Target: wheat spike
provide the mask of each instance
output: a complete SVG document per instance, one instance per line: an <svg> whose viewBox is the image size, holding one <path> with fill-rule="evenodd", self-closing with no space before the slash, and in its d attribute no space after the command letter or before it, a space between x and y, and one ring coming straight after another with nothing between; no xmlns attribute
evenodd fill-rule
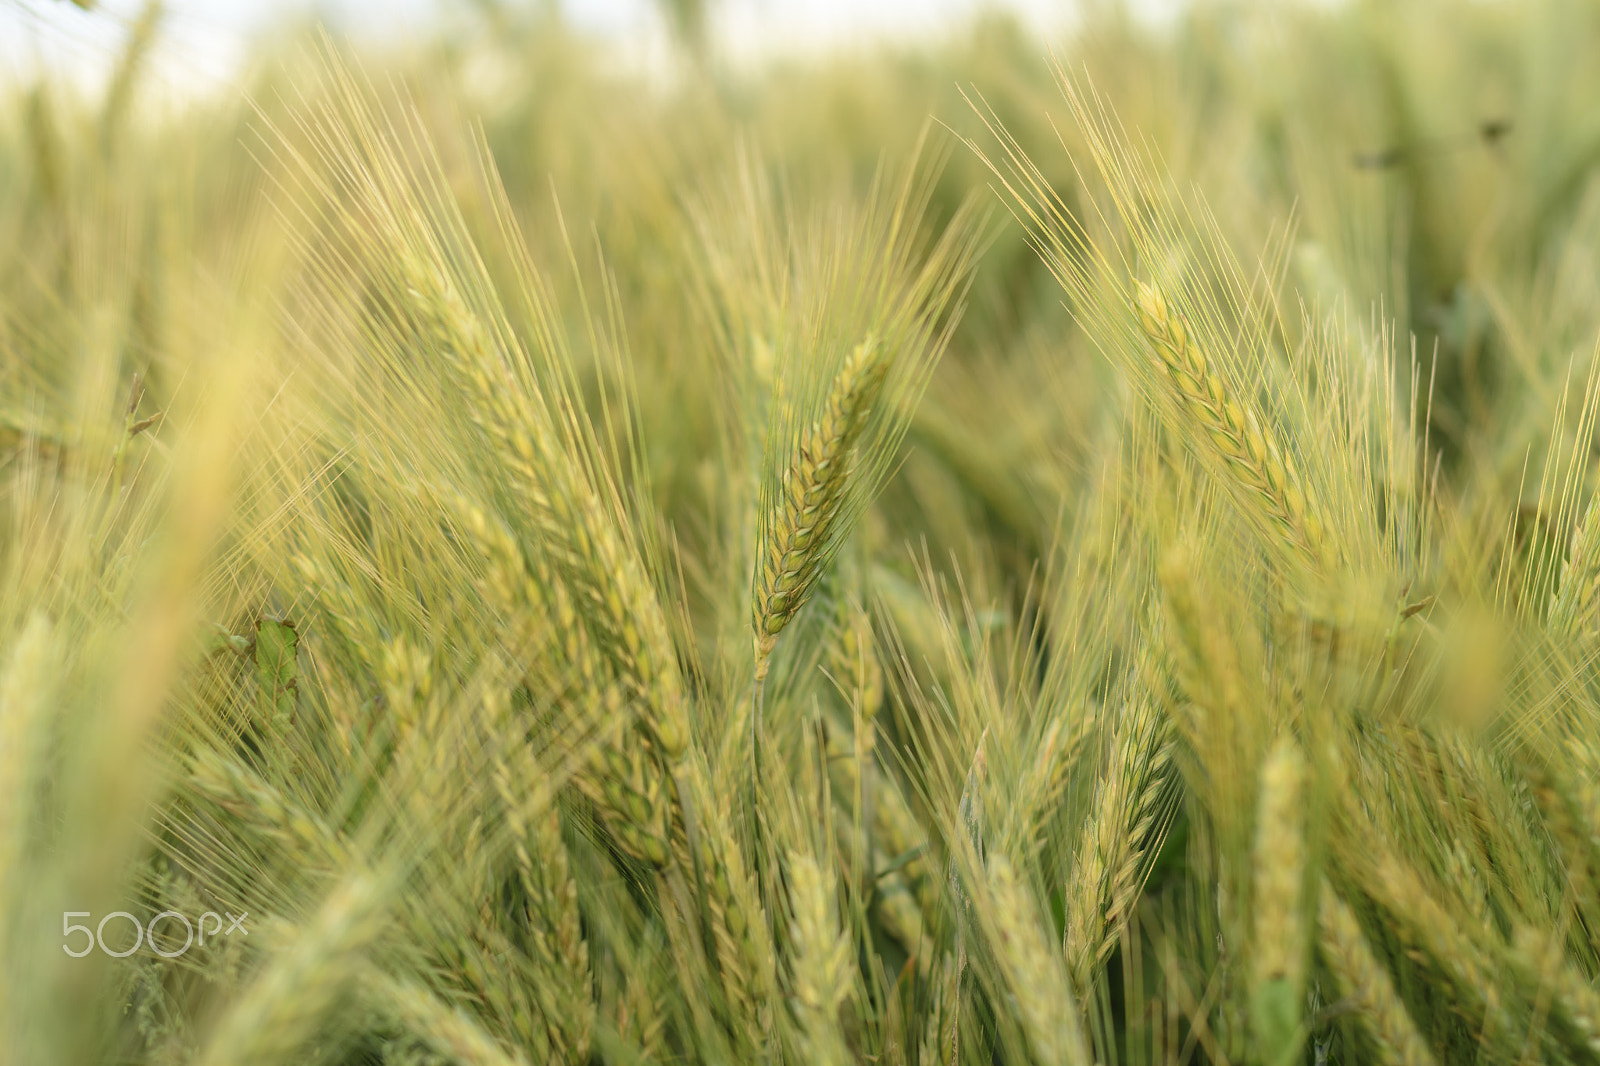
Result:
<svg viewBox="0 0 1600 1066"><path fill-rule="evenodd" d="M878 874L875 880L874 895L875 913L887 933L896 940L915 963L919 976L927 978L933 959L933 945L924 922L924 911L898 870ZM876 866L882 871L888 864L886 857L878 852Z"/></svg>
<svg viewBox="0 0 1600 1066"><path fill-rule="evenodd" d="M549 695L569 700L578 710L577 727L599 729L602 742L589 749L584 770L578 777L579 789L592 801L614 838L629 855L661 867L669 860L671 804L662 770L646 757L639 744L639 733L627 720L623 687L615 679L611 662L599 652L566 587L541 555L526 556L499 514L489 513L458 494L451 495L460 529L479 550L483 568L481 587L505 616L528 631L518 636L518 648L525 648L524 674L531 679L574 678L567 690Z"/></svg>
<svg viewBox="0 0 1600 1066"><path fill-rule="evenodd" d="M853 709L859 711L866 734L860 742L869 752L872 747L872 724L882 705L884 694L883 670L874 646L871 617L852 597L840 597L839 614L836 620L836 638L828 647L828 663L836 684L840 685Z"/></svg>
<svg viewBox="0 0 1600 1066"><path fill-rule="evenodd" d="M630 967L624 976L624 986L617 1003L617 1031L637 1047L645 1061L652 1061L658 1057L664 1036L665 1022L662 1012L662 1001L652 982L653 973L643 967Z"/></svg>
<svg viewBox="0 0 1600 1066"><path fill-rule="evenodd" d="M517 952L496 930L481 925L471 930L428 927L432 914L425 914L415 921L435 942L443 945L442 960L448 981L466 1001L475 1004L483 1022L493 1035L511 1045L526 1049L534 1062L549 1062L556 1053L549 1043L549 1029L537 1004L532 1001L532 986L540 976L520 961Z"/></svg>
<svg viewBox="0 0 1600 1066"><path fill-rule="evenodd" d="M931 982L931 998L924 1013L924 1024L916 1061L919 1066L955 1066L957 1059L959 1012L959 981L955 959L947 953L940 956L940 963Z"/></svg>
<svg viewBox="0 0 1600 1066"><path fill-rule="evenodd" d="M1411 944L1425 950L1454 981L1461 993L1482 1015L1488 1036L1505 1040L1514 1030L1497 986L1489 977L1495 967L1468 934L1467 929L1425 886L1414 868L1397 857L1389 848L1380 846L1370 878L1364 886L1374 900L1397 917L1400 934ZM1365 840L1362 845L1370 850L1374 842Z"/></svg>
<svg viewBox="0 0 1600 1066"><path fill-rule="evenodd" d="M875 773L871 787L873 796L873 833L887 855L902 862L902 876L914 893L925 912L936 905L940 885L928 856L928 836L898 788L888 777Z"/></svg>
<svg viewBox="0 0 1600 1066"><path fill-rule="evenodd" d="M726 812L713 804L707 791L703 808L714 813L702 837L702 860L710 898L717 952L727 990L752 1019L759 1017L758 1005L768 996L773 982L773 953L767 934L767 920L730 828Z"/></svg>
<svg viewBox="0 0 1600 1066"><path fill-rule="evenodd" d="M317 279L335 293L355 282L371 291L356 323L367 343L404 366L419 347L446 372L441 384L464 392L465 418L492 447L508 494L522 507L530 529L529 554L541 554L573 597L578 611L641 713L637 719L670 765L682 757L690 741L688 710L672 637L633 527L624 516L616 481L582 404L572 396L571 361L551 320L555 312L530 269L526 281L535 315L533 331L538 347L534 359L511 326L487 268L465 235L463 221L435 162L418 167L409 150L424 136L416 126L399 128L381 118L353 75L335 68L332 98L304 128L320 164L291 151L311 192L334 204L331 251L320 247L312 254Z"/></svg>
<svg viewBox="0 0 1600 1066"><path fill-rule="evenodd" d="M888 932L916 959L919 972L925 974L932 959L923 922L924 909L934 906L937 885L932 881L924 857L927 840L898 790L879 770L861 733L871 730L871 722L863 722L861 731L855 734L856 746L852 748L839 730L827 731L826 750L831 771L836 776L836 796L869 797L873 825L866 828L867 845L872 847L871 884L868 889ZM920 897L913 892L913 887L923 893Z"/></svg>
<svg viewBox="0 0 1600 1066"><path fill-rule="evenodd" d="M1032 816L1018 828L1029 843L1040 841L1046 821L1058 810L1063 794L1070 783L1082 749L1093 734L1099 717L1097 710L1085 704L1072 712L1054 715L1026 766L1016 794L1031 798Z"/></svg>
<svg viewBox="0 0 1600 1066"><path fill-rule="evenodd" d="M297 865L323 871L339 871L353 860L352 851L338 833L319 816L288 797L277 787L246 767L207 748L201 748L192 759L188 782L196 794L238 819L241 824L275 841Z"/></svg>

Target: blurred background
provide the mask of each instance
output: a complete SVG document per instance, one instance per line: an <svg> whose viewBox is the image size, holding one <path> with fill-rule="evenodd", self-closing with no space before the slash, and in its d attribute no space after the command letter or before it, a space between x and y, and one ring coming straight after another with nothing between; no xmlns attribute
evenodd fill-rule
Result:
<svg viewBox="0 0 1600 1066"><path fill-rule="evenodd" d="M706 21L705 34L725 60L736 63L889 40L935 42L986 13L1008 13L1042 36L1062 30L1093 5L1065 0L728 0L710 4L656 0L546 0L516 7L553 10L574 30L614 45L635 61L661 64L682 19ZM251 42L296 24L319 21L355 39L404 41L478 19L501 5L492 0L169 0L163 6L163 40L152 56L153 71L170 90L187 95L234 79L249 60ZM101 79L146 6L141 0L105 0L82 9L68 0L21 0L0 5L0 69L8 78L26 77L42 68L65 72L92 85ZM1169 18L1177 6L1172 0L1141 0L1129 8L1147 18Z"/></svg>

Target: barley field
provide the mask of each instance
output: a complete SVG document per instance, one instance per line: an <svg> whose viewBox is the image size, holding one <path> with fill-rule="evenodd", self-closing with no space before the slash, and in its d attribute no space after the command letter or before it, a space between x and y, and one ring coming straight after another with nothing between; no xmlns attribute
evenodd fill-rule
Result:
<svg viewBox="0 0 1600 1066"><path fill-rule="evenodd" d="M664 5L676 41L666 64L632 66L546 5L483 1L423 40L382 44L299 25L262 40L236 85L156 108L149 59L166 28L158 2L132 23L99 91L45 72L0 88L0 1066L712 1064L1600 1064L1600 7L1590 0L1198 3L1156 20L1097 3L1052 39L998 12L942 36L739 64L691 0Z"/></svg>

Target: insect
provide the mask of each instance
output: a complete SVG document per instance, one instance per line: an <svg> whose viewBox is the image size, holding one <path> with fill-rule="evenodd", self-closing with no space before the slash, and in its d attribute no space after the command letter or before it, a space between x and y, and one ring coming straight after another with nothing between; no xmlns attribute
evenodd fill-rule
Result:
<svg viewBox="0 0 1600 1066"><path fill-rule="evenodd" d="M1501 116L1480 121L1473 132L1451 137L1421 139L1410 144L1394 145L1371 151L1355 153L1352 164L1358 169L1373 170L1387 169L1399 165L1412 155L1420 153L1441 154L1470 150L1480 144L1495 151L1513 130L1513 119Z"/></svg>

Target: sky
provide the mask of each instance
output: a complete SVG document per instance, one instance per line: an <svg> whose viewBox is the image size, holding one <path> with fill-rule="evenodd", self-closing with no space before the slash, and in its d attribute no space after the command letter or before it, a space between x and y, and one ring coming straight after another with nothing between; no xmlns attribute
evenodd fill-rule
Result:
<svg viewBox="0 0 1600 1066"><path fill-rule="evenodd" d="M227 84L246 57L251 36L292 15L314 13L345 30L401 38L420 33L450 7L468 8L467 0L167 0L162 46L154 60L159 79L181 94ZM789 52L877 39L927 36L952 29L984 7L1002 7L1016 12L1043 31L1057 22L1072 0L718 0L715 31L723 46L740 54ZM28 76L42 66L92 85L117 54L127 29L143 6L143 0L101 0L87 13L67 0L0 0L0 80ZM559 0L570 21L589 31L638 46L661 37L662 31L652 0Z"/></svg>

